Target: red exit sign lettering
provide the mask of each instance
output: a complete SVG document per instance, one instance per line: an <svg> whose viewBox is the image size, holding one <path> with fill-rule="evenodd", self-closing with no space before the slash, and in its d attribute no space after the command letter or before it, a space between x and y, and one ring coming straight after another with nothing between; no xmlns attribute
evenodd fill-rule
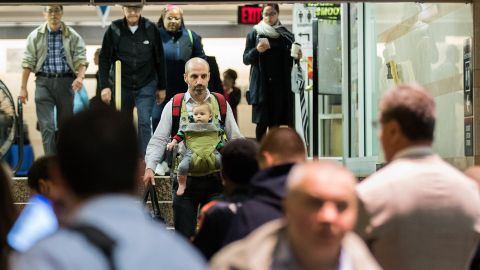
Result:
<svg viewBox="0 0 480 270"><path fill-rule="evenodd" d="M257 24L261 19L261 14L262 10L261 7L257 6L239 6L238 9L238 23L241 24Z"/></svg>

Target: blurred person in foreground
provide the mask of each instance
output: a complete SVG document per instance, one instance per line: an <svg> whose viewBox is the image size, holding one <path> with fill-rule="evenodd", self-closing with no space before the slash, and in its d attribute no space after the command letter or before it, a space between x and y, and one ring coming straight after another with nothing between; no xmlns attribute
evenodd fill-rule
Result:
<svg viewBox="0 0 480 270"><path fill-rule="evenodd" d="M27 182L32 194L40 194L46 197L51 201L58 220L61 225L65 225L67 221L67 216L68 212L67 210L69 203L69 196L66 192L62 182L59 179L59 167L57 157L53 154L48 156L43 156L34 161L34 162L30 168L27 177Z"/></svg>
<svg viewBox="0 0 480 270"><path fill-rule="evenodd" d="M480 187L480 166L476 165L477 166L472 166L468 168L464 171L465 175L466 175L475 181L476 185Z"/></svg>
<svg viewBox="0 0 480 270"><path fill-rule="evenodd" d="M313 161L295 166L288 175L287 192L284 202L285 218L267 223L256 230L244 239L227 246L212 258L211 269L217 270L226 269L240 269L261 270L272 269L341 270L345 269L368 270L377 270L381 269L372 257L363 241L351 231L355 224L357 212L357 200L355 194L356 179L349 171L337 164L325 161Z"/></svg>
<svg viewBox="0 0 480 270"><path fill-rule="evenodd" d="M221 151L222 157L222 168L221 173L226 196L220 200L214 200L207 204L201 209L198 224L199 229L194 239L193 243L203 254L208 259L224 246L223 243L227 232L231 225L232 218L238 213L238 209L242 207L243 202L248 198L248 194L251 178L259 169L257 161L259 147L256 142L248 139L236 139L227 143Z"/></svg>
<svg viewBox="0 0 480 270"><path fill-rule="evenodd" d="M357 186L357 191L361 204L358 224L356 230L365 240L380 265L387 270L407 270L430 269L442 270L467 269L479 239L480 225L480 198L476 184L461 172L441 159L433 150L432 146L435 123L435 100L423 87L416 85L402 85L387 92L381 99L379 105L380 139L387 165L366 179Z"/></svg>
<svg viewBox="0 0 480 270"><path fill-rule="evenodd" d="M306 157L306 149L302 139L297 132L293 129L285 127L272 129L262 140L260 146L258 156L259 166L261 170L253 176L250 186L250 198L244 202L232 220L230 228L226 236L223 244L225 245L244 237L257 228L267 222L278 218L283 217L283 208L282 201L285 197L287 176L293 166L297 163L304 162Z"/></svg>
<svg viewBox="0 0 480 270"><path fill-rule="evenodd" d="M63 228L51 236L39 242L14 262L13 269L35 269L39 270L54 269L62 270L77 269L156 269L160 267L166 269L203 269L203 259L184 240L173 233L167 232L163 226L148 217L134 195L137 189L139 176L138 148L135 129L130 119L108 107L83 111L76 115L61 128L58 145L58 159L65 187L70 191L74 204L72 216L68 227Z"/></svg>
<svg viewBox="0 0 480 270"><path fill-rule="evenodd" d="M14 204L11 187L11 176L7 172L7 168L4 164L0 164L0 269L7 269L8 261L10 253L11 253L7 243L7 235L14 223L17 216L17 213L14 207Z"/></svg>

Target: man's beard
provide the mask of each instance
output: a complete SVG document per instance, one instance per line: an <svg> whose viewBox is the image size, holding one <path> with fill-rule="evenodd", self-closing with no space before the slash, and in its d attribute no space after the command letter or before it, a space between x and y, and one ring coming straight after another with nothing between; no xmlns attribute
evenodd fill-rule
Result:
<svg viewBox="0 0 480 270"><path fill-rule="evenodd" d="M197 85L199 86L195 86L193 89L193 92L197 95L199 95L206 91L206 87L202 85Z"/></svg>

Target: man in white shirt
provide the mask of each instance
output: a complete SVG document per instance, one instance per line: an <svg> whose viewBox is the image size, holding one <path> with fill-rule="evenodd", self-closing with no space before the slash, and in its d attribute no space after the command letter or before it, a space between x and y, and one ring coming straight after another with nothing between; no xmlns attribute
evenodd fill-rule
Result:
<svg viewBox="0 0 480 270"><path fill-rule="evenodd" d="M174 193L173 205L174 215L174 225L176 230L188 238L192 237L195 231L196 225L198 206L203 205L207 203L222 193L223 189L222 184L217 172L206 172L205 175L195 176L188 176L187 181L187 185L184 195L178 196ZM207 88L210 77L208 62L200 58L192 58L186 64L184 78L188 86L188 91L184 94L183 101L189 116L193 115L192 110L193 104L204 102L217 102L215 97L210 92ZM173 125L172 114L173 98L165 105L159 125L151 139L147 147L145 159L146 167L144 178L144 184L150 183L154 184L154 171L157 165L162 159L166 146L170 141ZM224 126L224 130L228 140L234 139L242 137L233 115L231 107L227 104L227 108ZM174 190L179 186L176 180L173 185Z"/></svg>
<svg viewBox="0 0 480 270"><path fill-rule="evenodd" d="M357 188L358 196L361 202L359 221L356 229L369 245L373 254L382 267L389 270L406 270L429 269L443 270L458 269L468 269L470 261L479 238L480 226L480 199L475 183L434 153L431 147L433 140L435 121L435 103L433 98L423 87L412 85L403 85L389 91L382 97L379 107L380 139L388 165L359 184Z"/></svg>

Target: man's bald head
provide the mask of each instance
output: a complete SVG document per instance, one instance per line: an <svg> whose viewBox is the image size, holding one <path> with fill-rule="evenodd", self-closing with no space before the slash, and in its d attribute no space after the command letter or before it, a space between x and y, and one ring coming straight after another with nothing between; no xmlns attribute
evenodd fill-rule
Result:
<svg viewBox="0 0 480 270"><path fill-rule="evenodd" d="M356 179L349 171L340 165L329 161L310 161L294 166L287 177L287 195L284 203L285 215L287 223L287 235L295 252L303 252L304 263L309 260L320 264L337 257L340 251L342 239L355 225L357 213L357 202L355 192Z"/></svg>
<svg viewBox="0 0 480 270"><path fill-rule="evenodd" d="M195 66L202 66L207 68L207 69L209 73L209 65L207 61L201 58L197 57L193 58L192 58L186 62L185 67L185 74L188 74L194 65Z"/></svg>
<svg viewBox="0 0 480 270"><path fill-rule="evenodd" d="M293 167L288 176L287 181L287 192L300 188L303 182L313 178L315 182L321 182L327 185L342 185L346 189L350 190L354 193L356 183L356 179L352 173L344 167L337 163L331 161L321 160L316 160L299 164Z"/></svg>

